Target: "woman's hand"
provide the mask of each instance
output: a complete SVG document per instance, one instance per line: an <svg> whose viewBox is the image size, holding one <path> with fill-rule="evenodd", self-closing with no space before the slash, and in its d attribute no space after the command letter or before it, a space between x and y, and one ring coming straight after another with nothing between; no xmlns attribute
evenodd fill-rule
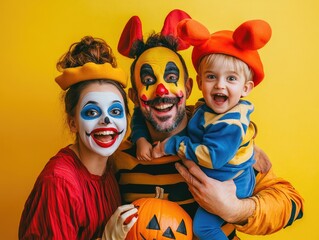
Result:
<svg viewBox="0 0 319 240"><path fill-rule="evenodd" d="M132 204L126 204L128 205L123 205L117 208L117 209L111 217L107 223L102 237L102 240L123 240L126 238L127 234L131 228L137 220L137 216L135 215L137 212L137 208ZM131 221L126 221L129 217L130 220ZM133 217L130 219L130 218L133 214Z"/></svg>
<svg viewBox="0 0 319 240"><path fill-rule="evenodd" d="M236 187L233 181L234 180L230 180L222 182L212 178L207 177L205 173L192 161L188 160L183 160L184 165L176 162L176 167L179 172L185 180L189 187L189 189L197 203L207 211L214 214L219 216L226 221L231 223L242 224L246 222L248 218L253 214L255 207L255 202L251 199L238 199L236 195Z"/></svg>

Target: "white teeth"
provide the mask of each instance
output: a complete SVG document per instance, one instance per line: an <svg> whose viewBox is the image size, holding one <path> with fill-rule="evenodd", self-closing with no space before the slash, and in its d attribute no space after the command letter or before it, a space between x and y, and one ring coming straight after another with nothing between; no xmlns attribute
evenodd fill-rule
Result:
<svg viewBox="0 0 319 240"><path fill-rule="evenodd" d="M174 105L172 104L164 104L156 106L157 109L161 109L161 110L172 107Z"/></svg>
<svg viewBox="0 0 319 240"><path fill-rule="evenodd" d="M115 134L113 131L103 131L99 132L96 132L93 134L98 135L102 135L100 136L104 135L103 136Z"/></svg>

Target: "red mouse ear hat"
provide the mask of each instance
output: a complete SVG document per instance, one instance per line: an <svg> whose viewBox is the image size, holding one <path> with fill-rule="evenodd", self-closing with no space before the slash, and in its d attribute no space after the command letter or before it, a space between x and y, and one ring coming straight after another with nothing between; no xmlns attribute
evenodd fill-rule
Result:
<svg viewBox="0 0 319 240"><path fill-rule="evenodd" d="M118 45L118 52L124 56L131 58L134 58L131 53L131 48L132 50L133 44L137 41L143 41L142 25L141 21L138 16L132 16L127 23L124 28L120 37L120 39Z"/></svg>
<svg viewBox="0 0 319 240"><path fill-rule="evenodd" d="M190 47L190 45L189 43L184 41L178 36L177 31L177 27L178 23L184 19L191 19L191 18L187 13L183 11L178 9L174 9L169 13L165 19L163 27L161 31L161 34L165 36L171 35L177 38L178 40L178 50L182 50L186 49Z"/></svg>
<svg viewBox="0 0 319 240"><path fill-rule="evenodd" d="M253 20L247 21L240 25L234 32L226 30L220 31L210 34L206 27L197 21L190 19L185 19L178 24L177 28L177 32L180 38L194 46L192 53L192 59L194 67L197 72L201 60L204 56L215 53L224 54L235 57L243 61L251 68L254 73L253 81L256 87L263 79L264 75L263 66L257 50L265 46L266 43L270 40L272 32L269 24L262 20Z"/></svg>
<svg viewBox="0 0 319 240"><path fill-rule="evenodd" d="M143 41L142 22L138 16L132 16L129 20L125 26L120 37L118 44L118 49L119 53L125 56L131 58L135 58L134 53L132 53L132 49L134 45L137 41ZM187 19L191 18L187 13L183 11L178 9L174 9L166 16L163 27L161 31L161 34L166 36L171 35L178 38L178 43L178 50L183 50L188 48L191 45L178 37L176 27L178 23L182 20L187 18Z"/></svg>

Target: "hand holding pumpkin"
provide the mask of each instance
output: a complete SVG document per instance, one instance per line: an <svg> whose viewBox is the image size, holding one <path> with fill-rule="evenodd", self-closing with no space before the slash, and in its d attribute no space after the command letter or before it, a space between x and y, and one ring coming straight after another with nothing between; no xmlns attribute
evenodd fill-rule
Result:
<svg viewBox="0 0 319 240"><path fill-rule="evenodd" d="M138 211L139 217L137 222L131 229L127 235L127 240L146 239L150 239L163 240L168 239L189 240L193 240L192 225L192 220L188 214L176 203L162 198L165 198L164 189L156 186L156 194L155 198L142 198L134 201L133 204L139 207Z"/></svg>
<svg viewBox="0 0 319 240"><path fill-rule="evenodd" d="M117 208L117 209L111 217L107 223L102 237L102 240L123 240L126 238L127 234L137 220L137 216L135 215L138 211L133 204L126 204L128 205L123 205ZM132 219L129 217L133 215Z"/></svg>

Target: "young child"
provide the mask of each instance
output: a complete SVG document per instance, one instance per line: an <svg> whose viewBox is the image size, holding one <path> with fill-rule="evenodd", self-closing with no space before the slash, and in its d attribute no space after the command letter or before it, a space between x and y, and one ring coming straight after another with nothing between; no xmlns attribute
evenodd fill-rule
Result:
<svg viewBox="0 0 319 240"><path fill-rule="evenodd" d="M267 22L260 20L254 20L245 22L234 31L220 31L210 35L207 29L195 20L188 19L180 22L177 28L180 37L194 46L192 54L192 60L197 73L197 80L198 86L204 97L198 103L195 111L188 125L188 137L173 136L156 145L151 155L145 141L132 132L132 138L137 144L137 154L141 159L148 160L152 157L159 157L169 154L177 154L181 157L195 161L209 177L222 181L233 179L236 185L236 193L238 198L245 198L251 196L255 183L254 172L252 166L254 159L253 139L255 135L254 125L250 121L250 116L254 109L253 105L249 102L241 99L249 94L253 88L261 82L264 76L263 67L257 50L263 47L269 40L271 36L271 29ZM224 220L217 216L209 213L200 207L195 214L193 230L196 236L201 239L228 239L220 228ZM134 113L135 122L139 119L138 114ZM140 131L139 136L148 136ZM144 155L140 150L144 147ZM143 140L143 145L139 146Z"/></svg>

